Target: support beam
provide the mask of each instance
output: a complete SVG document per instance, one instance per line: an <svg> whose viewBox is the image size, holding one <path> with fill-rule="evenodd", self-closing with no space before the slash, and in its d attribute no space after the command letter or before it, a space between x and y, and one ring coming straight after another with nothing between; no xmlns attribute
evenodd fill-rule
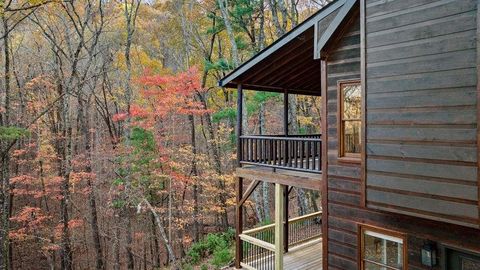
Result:
<svg viewBox="0 0 480 270"><path fill-rule="evenodd" d="M285 217L284 216L283 206L284 204L284 194L285 186L280 184L275 184L275 270L283 270L284 238L284 226L283 222Z"/></svg>
<svg viewBox="0 0 480 270"><path fill-rule="evenodd" d="M240 204L243 194L243 177L238 177L236 185L236 245L235 266L237 269L241 269L241 264L243 253L243 246L241 242L240 236L243 230L243 207L241 203ZM241 84L238 85L237 102L237 128L236 132L237 136L237 166L240 167L241 166L240 162L242 158L242 147L240 137L242 134L243 127L242 125L243 121L242 117L243 109L243 89Z"/></svg>
<svg viewBox="0 0 480 270"><path fill-rule="evenodd" d="M259 184L261 182L257 180L253 180L247 188L241 199L239 204L240 206L243 205L248 198L256 188Z"/></svg>

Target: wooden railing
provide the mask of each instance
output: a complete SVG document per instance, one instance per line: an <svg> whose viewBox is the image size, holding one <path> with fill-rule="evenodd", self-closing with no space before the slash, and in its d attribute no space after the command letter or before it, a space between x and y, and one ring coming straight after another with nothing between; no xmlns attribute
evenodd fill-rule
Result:
<svg viewBox="0 0 480 270"><path fill-rule="evenodd" d="M258 136L240 136L240 164L256 165L277 168L299 171L321 173L321 158L322 146L321 135L315 134L310 135L278 136L277 135L271 136L262 135Z"/></svg>
<svg viewBox="0 0 480 270"><path fill-rule="evenodd" d="M242 267L248 269L252 270L261 269L275 269L275 247L274 245L245 234L241 234L240 237L243 247L242 261L241 263Z"/></svg>
<svg viewBox="0 0 480 270"><path fill-rule="evenodd" d="M264 226L244 231L240 236L243 245L242 266L247 269L274 269L275 253L275 224L270 224ZM294 247L311 240L321 237L321 216L322 212L316 212L314 213L295 218L290 219L288 223L288 243L290 247Z"/></svg>
<svg viewBox="0 0 480 270"><path fill-rule="evenodd" d="M288 225L288 239L289 246L295 246L306 242L313 239L320 237L322 232L322 223L321 216L322 212L318 212L295 218L289 220Z"/></svg>

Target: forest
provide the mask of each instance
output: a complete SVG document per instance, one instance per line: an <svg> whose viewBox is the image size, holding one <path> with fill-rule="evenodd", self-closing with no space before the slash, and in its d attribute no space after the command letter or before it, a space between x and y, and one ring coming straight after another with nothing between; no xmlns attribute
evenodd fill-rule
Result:
<svg viewBox="0 0 480 270"><path fill-rule="evenodd" d="M233 261L236 148L235 126L237 90L218 87L217 81L331 1L324 0L1 0L0 5L0 143L1 170L0 195L0 269L218 269L228 267ZM244 134L281 134L283 114L281 94L245 91ZM293 96L289 99L289 128L292 134L319 133L319 100L313 97ZM255 191L246 209L246 222L251 226L271 223L273 187L266 183ZM292 192L291 212L300 215L317 208L318 193L299 189Z"/></svg>

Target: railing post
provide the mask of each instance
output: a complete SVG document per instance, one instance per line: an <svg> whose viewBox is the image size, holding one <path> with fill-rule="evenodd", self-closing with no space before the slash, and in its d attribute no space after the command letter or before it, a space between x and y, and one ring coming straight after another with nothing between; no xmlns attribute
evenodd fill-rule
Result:
<svg viewBox="0 0 480 270"><path fill-rule="evenodd" d="M283 270L283 259L284 247L283 249L284 241L284 227L283 223L284 219L284 213L283 209L284 203L284 192L285 186L277 183L275 185L275 270Z"/></svg>

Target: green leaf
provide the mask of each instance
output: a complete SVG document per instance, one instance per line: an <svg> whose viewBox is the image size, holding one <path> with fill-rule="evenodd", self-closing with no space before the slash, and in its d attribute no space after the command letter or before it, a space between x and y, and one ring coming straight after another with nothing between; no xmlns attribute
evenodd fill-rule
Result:
<svg viewBox="0 0 480 270"><path fill-rule="evenodd" d="M213 122L217 123L223 120L232 120L236 119L236 109L229 107L228 107L216 112L212 115L213 121Z"/></svg>
<svg viewBox="0 0 480 270"><path fill-rule="evenodd" d="M30 132L26 129L18 127L11 126L9 127L2 126L1 128L0 126L0 140L10 141L13 140L19 139L23 137L27 137L30 136Z"/></svg>

